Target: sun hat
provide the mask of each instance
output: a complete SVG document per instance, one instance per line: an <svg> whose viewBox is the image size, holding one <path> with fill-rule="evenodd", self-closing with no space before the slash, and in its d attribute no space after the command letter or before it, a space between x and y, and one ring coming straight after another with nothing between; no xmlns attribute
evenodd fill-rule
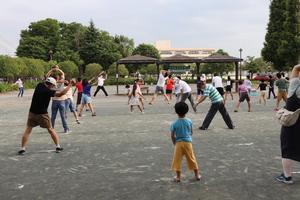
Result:
<svg viewBox="0 0 300 200"><path fill-rule="evenodd" d="M48 77L46 80L47 83L50 83L55 86L57 85L56 80L52 77Z"/></svg>

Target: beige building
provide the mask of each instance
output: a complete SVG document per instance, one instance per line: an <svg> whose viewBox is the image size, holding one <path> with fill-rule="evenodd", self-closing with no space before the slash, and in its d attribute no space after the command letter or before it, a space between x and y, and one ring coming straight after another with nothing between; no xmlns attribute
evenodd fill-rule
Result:
<svg viewBox="0 0 300 200"><path fill-rule="evenodd" d="M155 42L155 46L158 50L162 58L167 57L173 56L174 55L179 54L187 56L201 58L206 57L210 55L216 51L215 49L211 48L172 48L171 45L171 41L169 40L161 40Z"/></svg>

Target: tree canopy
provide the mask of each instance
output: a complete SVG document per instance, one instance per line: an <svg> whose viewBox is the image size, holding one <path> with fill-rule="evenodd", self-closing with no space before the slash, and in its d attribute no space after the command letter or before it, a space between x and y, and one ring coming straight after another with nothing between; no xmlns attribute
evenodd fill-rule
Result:
<svg viewBox="0 0 300 200"><path fill-rule="evenodd" d="M265 60L273 63L273 67L278 70L287 70L294 66L298 61L300 52L299 27L298 15L299 9L299 0L272 0L270 6L270 10L269 21L265 38L264 46L261 53L264 59Z"/></svg>

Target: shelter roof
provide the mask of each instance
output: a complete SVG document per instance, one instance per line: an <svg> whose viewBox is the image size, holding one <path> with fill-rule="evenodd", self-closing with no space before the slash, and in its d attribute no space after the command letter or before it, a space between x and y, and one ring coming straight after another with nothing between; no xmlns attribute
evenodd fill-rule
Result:
<svg viewBox="0 0 300 200"><path fill-rule="evenodd" d="M134 56L130 56L125 58L120 59L117 63L120 64L153 64L157 62L158 60L155 58L149 57L138 55L132 55Z"/></svg>

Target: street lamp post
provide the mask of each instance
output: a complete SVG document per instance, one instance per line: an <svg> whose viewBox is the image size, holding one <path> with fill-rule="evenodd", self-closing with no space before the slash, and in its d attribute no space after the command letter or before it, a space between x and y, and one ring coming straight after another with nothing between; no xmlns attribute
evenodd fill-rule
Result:
<svg viewBox="0 0 300 200"><path fill-rule="evenodd" d="M240 76L240 81L242 78L242 62L241 60L240 61L239 65L240 63L239 70L240 68L239 72ZM243 49L241 48L239 49L240 55L240 60L241 58L242 60L242 53Z"/></svg>

